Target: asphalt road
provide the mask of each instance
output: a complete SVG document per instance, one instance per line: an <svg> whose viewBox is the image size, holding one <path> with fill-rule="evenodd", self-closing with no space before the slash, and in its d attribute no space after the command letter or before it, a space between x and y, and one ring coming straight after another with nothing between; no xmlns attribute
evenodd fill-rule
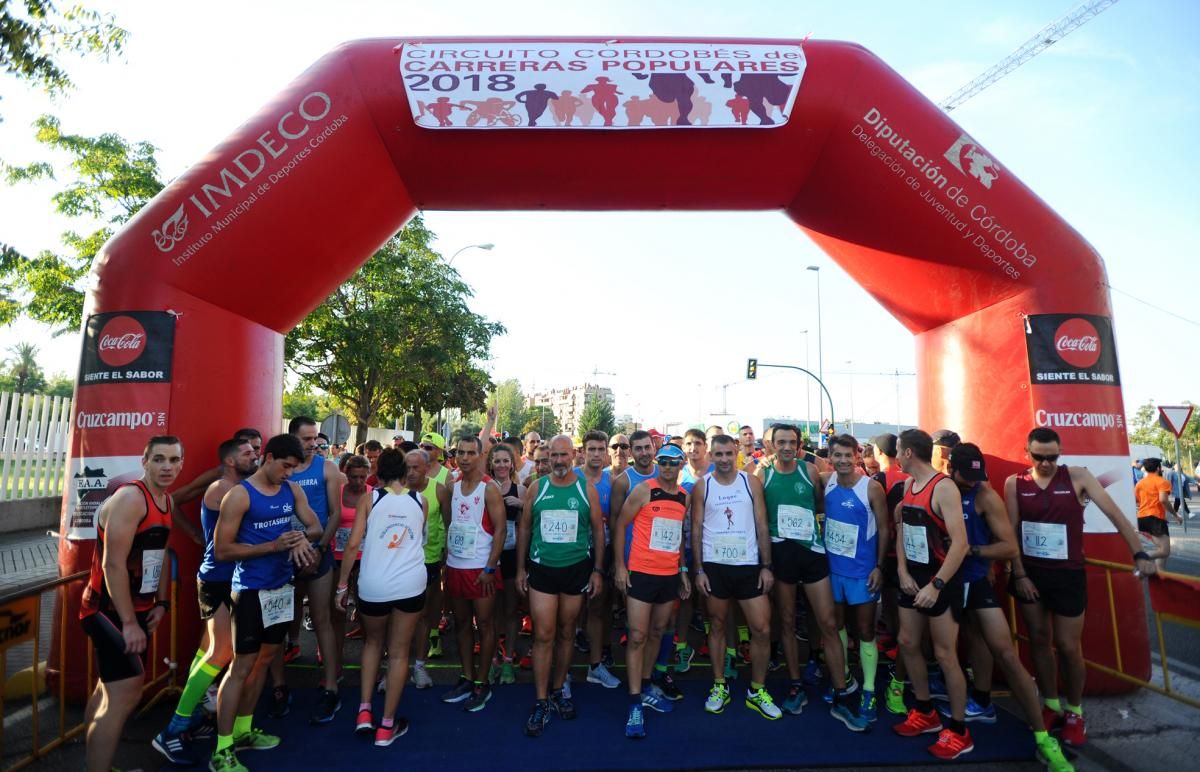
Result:
<svg viewBox="0 0 1200 772"><path fill-rule="evenodd" d="M1183 525L1170 524L1172 553L1165 566L1167 571L1200 578L1200 499L1192 498L1191 503L1197 516L1188 521L1188 529L1185 536ZM1195 681L1200 681L1200 631L1164 622L1164 633L1170 673L1185 675ZM1158 642L1152 613L1147 602L1147 620L1149 628L1153 663L1158 666L1162 665L1158 652Z"/></svg>

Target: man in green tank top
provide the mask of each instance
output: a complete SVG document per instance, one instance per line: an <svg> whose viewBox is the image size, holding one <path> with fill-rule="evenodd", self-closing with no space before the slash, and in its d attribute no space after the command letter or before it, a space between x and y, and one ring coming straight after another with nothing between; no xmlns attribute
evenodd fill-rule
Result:
<svg viewBox="0 0 1200 772"><path fill-rule="evenodd" d="M595 596L601 589L603 552L603 520L597 490L574 470L574 450L571 438L561 434L551 440L548 448L552 472L530 485L526 493L518 530L516 583L519 591L528 595L533 627L532 657L537 701L524 729L528 736L540 736L552 710L565 719L575 718L575 710L571 700L563 695L563 686L572 654L576 623L582 606L582 595ZM550 693L551 669L555 653L558 659L553 674L554 691Z"/></svg>
<svg viewBox="0 0 1200 772"><path fill-rule="evenodd" d="M760 464L754 473L763 481L772 549L771 561L776 579L775 598L782 632L780 636L790 680L789 690L782 706L786 712L799 715L807 701L800 669L798 645L794 635L796 585L803 582L807 599L818 626L826 663L834 690L832 697L836 699L854 691L858 686L847 687L844 646L836 623L835 608L821 526L817 516L823 509L824 500L819 473L814 464L797 460L800 436L799 429L790 425L775 425L772 437L776 454L770 463ZM816 649L810 641L810 663L814 663Z"/></svg>

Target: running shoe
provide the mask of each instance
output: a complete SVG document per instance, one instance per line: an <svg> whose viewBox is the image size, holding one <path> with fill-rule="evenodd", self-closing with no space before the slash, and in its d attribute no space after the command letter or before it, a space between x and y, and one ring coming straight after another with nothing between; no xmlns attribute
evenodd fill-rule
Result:
<svg viewBox="0 0 1200 772"><path fill-rule="evenodd" d="M893 726L893 730L899 735L907 737L914 737L921 734L942 732L943 726L936 711L931 710L926 713L921 712L914 708L909 710L907 717L905 721Z"/></svg>
<svg viewBox="0 0 1200 772"><path fill-rule="evenodd" d="M1042 715L1044 727L1047 732L1055 731L1063 722L1064 718L1062 714L1050 708L1043 706Z"/></svg>
<svg viewBox="0 0 1200 772"><path fill-rule="evenodd" d="M207 689L203 703L204 709L210 714L215 715L217 710L217 703L219 683L214 683Z"/></svg>
<svg viewBox="0 0 1200 772"><path fill-rule="evenodd" d="M699 633L705 633L704 620L703 615L698 610L693 612L693 614L689 623L689 627L693 630Z"/></svg>
<svg viewBox="0 0 1200 772"><path fill-rule="evenodd" d="M818 686L821 680L821 670L819 662L815 659L810 658L805 667L802 679L805 687L814 687Z"/></svg>
<svg viewBox="0 0 1200 772"><path fill-rule="evenodd" d="M869 723L877 721L878 715L877 700L873 691L863 690L860 703L858 715Z"/></svg>
<svg viewBox="0 0 1200 772"><path fill-rule="evenodd" d="M152 741L152 747L166 757L171 764L186 766L194 765L199 762L193 752L188 738L181 732L169 734L164 730L157 735Z"/></svg>
<svg viewBox="0 0 1200 772"><path fill-rule="evenodd" d="M697 651L697 655L702 659L711 659L709 650L707 642L703 642L701 646Z"/></svg>
<svg viewBox="0 0 1200 772"><path fill-rule="evenodd" d="M306 610L303 619L303 626L304 630L312 632L314 629L314 625L310 614Z"/></svg>
<svg viewBox="0 0 1200 772"><path fill-rule="evenodd" d="M685 673L690 670L692 661L696 655L696 651L689 645L685 645L682 649L677 649L675 666L678 673Z"/></svg>
<svg viewBox="0 0 1200 772"><path fill-rule="evenodd" d="M830 710L830 716L844 724L850 731L857 732L867 732L870 728L870 721L854 711L844 703L839 703L832 706Z"/></svg>
<svg viewBox="0 0 1200 772"><path fill-rule="evenodd" d="M408 720L401 718L397 718L391 727L380 726L375 733L374 745L377 747L385 747L389 746L398 738L407 733L409 726Z"/></svg>
<svg viewBox="0 0 1200 772"><path fill-rule="evenodd" d="M290 663L300 657L301 652L301 648L298 642L288 640L283 655L283 662L286 664Z"/></svg>
<svg viewBox="0 0 1200 772"><path fill-rule="evenodd" d="M724 661L724 675L727 680L735 680L737 677L737 671L733 656L727 653L726 653Z"/></svg>
<svg viewBox="0 0 1200 772"><path fill-rule="evenodd" d="M846 678L845 694L848 695L852 694L858 690L859 685L852 675L848 675ZM832 704L834 700L835 687L831 685L826 690L823 695L824 701L828 704Z"/></svg>
<svg viewBox="0 0 1200 772"><path fill-rule="evenodd" d="M716 714L721 713L731 700L730 694L727 685L723 683L714 683L705 704L705 708L706 712Z"/></svg>
<svg viewBox="0 0 1200 772"><path fill-rule="evenodd" d="M518 664L519 668L523 670L532 670L532 660L530 654L526 654L525 656L521 657Z"/></svg>
<svg viewBox="0 0 1200 772"><path fill-rule="evenodd" d="M572 677L569 669L565 676L563 685L561 690L564 697L568 700L572 700L572 691L571 689Z"/></svg>
<svg viewBox="0 0 1200 772"><path fill-rule="evenodd" d="M628 738L645 738L645 729L642 705L638 704L630 707L629 715L625 727L625 736Z"/></svg>
<svg viewBox="0 0 1200 772"><path fill-rule="evenodd" d="M415 665L412 670L412 677L415 688L420 689L425 689L430 688L435 684L429 674L425 665Z"/></svg>
<svg viewBox="0 0 1200 772"><path fill-rule="evenodd" d="M1048 735L1042 740L1037 742L1037 758L1052 772L1074 772L1074 767L1066 758L1057 739Z"/></svg>
<svg viewBox="0 0 1200 772"><path fill-rule="evenodd" d="M548 701L542 700L537 700L526 722L523 733L527 736L534 737L541 736L545 727L549 722L549 705Z"/></svg>
<svg viewBox="0 0 1200 772"><path fill-rule="evenodd" d="M206 741L216 738L216 715L208 713L202 706L198 706L190 717L188 726L185 732L190 741Z"/></svg>
<svg viewBox="0 0 1200 772"><path fill-rule="evenodd" d="M372 711L369 709L363 709L358 712L356 719L355 733L362 735L371 733L375 728Z"/></svg>
<svg viewBox="0 0 1200 772"><path fill-rule="evenodd" d="M342 705L337 691L323 690L318 702L318 706L317 710L310 719L310 723L315 725L320 724L330 723Z"/></svg>
<svg viewBox="0 0 1200 772"><path fill-rule="evenodd" d="M582 653L590 653L590 642L585 630L577 630L576 632L574 644L576 650Z"/></svg>
<svg viewBox="0 0 1200 772"><path fill-rule="evenodd" d="M446 633L450 626L450 618L444 613L440 618L436 629L438 634L442 634Z"/></svg>
<svg viewBox="0 0 1200 772"><path fill-rule="evenodd" d="M623 632L619 638L619 644L621 647L626 648L628 643L628 632Z"/></svg>
<svg viewBox="0 0 1200 772"><path fill-rule="evenodd" d="M607 689L613 689L620 686L620 680L607 669L602 662L594 667L589 667L586 679L588 683L598 684Z"/></svg>
<svg viewBox="0 0 1200 772"><path fill-rule="evenodd" d="M427 657L429 659L436 659L443 656L443 648L440 634L433 633L431 632L429 640L429 651Z"/></svg>
<svg viewBox="0 0 1200 772"><path fill-rule="evenodd" d="M977 722L991 724L996 723L997 719L995 704L990 704L985 708L981 706L972 698L968 696L964 717L964 722ZM939 701L935 707L944 718L952 718L950 703Z"/></svg>
<svg viewBox="0 0 1200 772"><path fill-rule="evenodd" d="M359 626L351 630L346 632L345 637L346 640L351 640L362 639L364 635L363 627Z"/></svg>
<svg viewBox="0 0 1200 772"><path fill-rule="evenodd" d="M1060 735L1061 742L1069 746L1077 748L1083 746L1086 742L1086 728L1084 720L1082 716L1071 711L1066 711L1063 726Z"/></svg>
<svg viewBox="0 0 1200 772"><path fill-rule="evenodd" d="M532 636L533 631L531 617L528 615L523 615L519 635L528 636Z"/></svg>
<svg viewBox="0 0 1200 772"><path fill-rule="evenodd" d="M788 693L783 702L782 707L784 711L793 715L801 715L803 709L808 701L807 695L802 685L794 683L789 688Z"/></svg>
<svg viewBox="0 0 1200 772"><path fill-rule="evenodd" d="M739 642L737 649L737 653L743 664L749 664L751 660L750 642L747 640Z"/></svg>
<svg viewBox="0 0 1200 772"><path fill-rule="evenodd" d="M387 676L386 672L382 672L377 680L376 689L376 693L382 695L386 694Z"/></svg>
<svg viewBox="0 0 1200 772"><path fill-rule="evenodd" d="M460 676L454 688L447 692L441 697L441 701L445 703L457 703L468 699L471 695L474 687L471 681L464 677Z"/></svg>
<svg viewBox="0 0 1200 772"><path fill-rule="evenodd" d="M885 704L888 712L897 715L906 715L907 709L904 697L904 682L898 680L893 677L890 681L885 694Z"/></svg>
<svg viewBox="0 0 1200 772"><path fill-rule="evenodd" d="M292 698L288 686L277 686L272 689L271 707L268 713L268 717L277 719L283 718L289 715L292 702Z"/></svg>
<svg viewBox="0 0 1200 772"><path fill-rule="evenodd" d="M941 673L929 672L928 677L928 686L930 699L945 701L949 699L948 692L944 679L944 677Z"/></svg>
<svg viewBox="0 0 1200 772"><path fill-rule="evenodd" d="M750 709L754 710L767 719L774 720L778 719L782 717L782 712L774 702L768 691L763 686L755 691L746 690L745 705Z"/></svg>
<svg viewBox="0 0 1200 772"><path fill-rule="evenodd" d="M602 647L601 664L602 664L611 671L614 668L615 664L613 657L611 645L606 645Z"/></svg>
<svg viewBox="0 0 1200 772"><path fill-rule="evenodd" d="M564 720L573 720L576 716L576 710L570 695L564 684L564 689L552 691L549 698L550 707Z"/></svg>
<svg viewBox="0 0 1200 772"><path fill-rule="evenodd" d="M252 728L250 731L234 739L234 747L237 751L248 750L268 750L273 749L279 746L281 741L279 737L265 733L261 728Z"/></svg>
<svg viewBox="0 0 1200 772"><path fill-rule="evenodd" d="M673 711L674 707L673 703L669 700L663 691L658 685L651 682L643 692L641 700L643 706L660 713L668 713Z"/></svg>
<svg viewBox="0 0 1200 772"><path fill-rule="evenodd" d="M668 700L675 701L679 701L683 699L684 695L669 672L662 673L660 677L652 679L652 683L661 690Z"/></svg>
<svg viewBox="0 0 1200 772"><path fill-rule="evenodd" d="M209 761L208 768L210 772L249 772L248 768L241 764L236 755L234 748L231 746L214 752Z"/></svg>
<svg viewBox="0 0 1200 772"><path fill-rule="evenodd" d="M929 752L937 758L943 760L953 760L973 750L974 746L969 730L965 730L961 736L949 729L943 729L939 734L937 741L928 748Z"/></svg>
<svg viewBox="0 0 1200 772"><path fill-rule="evenodd" d="M477 712L482 711L493 694L491 688L488 684L484 683L475 685L471 694L467 700L464 709L468 712Z"/></svg>
<svg viewBox="0 0 1200 772"><path fill-rule="evenodd" d="M501 665L499 679L499 684L504 685L514 684L516 680L514 666L512 660L505 660Z"/></svg>

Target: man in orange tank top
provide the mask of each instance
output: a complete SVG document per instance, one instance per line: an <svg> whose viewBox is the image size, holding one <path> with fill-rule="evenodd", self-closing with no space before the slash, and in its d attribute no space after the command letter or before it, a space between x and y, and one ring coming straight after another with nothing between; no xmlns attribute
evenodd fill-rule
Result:
<svg viewBox="0 0 1200 772"><path fill-rule="evenodd" d="M87 769L110 770L125 721L141 699L148 641L169 611L169 572L166 560L166 545L170 530L171 501L166 491L179 476L183 462L183 448L177 436L151 436L142 455L143 476L138 482L121 486L101 507L96 516L98 536L92 563L92 571L81 607L84 632L93 640L99 678L85 713Z"/></svg>
<svg viewBox="0 0 1200 772"><path fill-rule="evenodd" d="M1089 500L1099 508L1128 544L1138 571L1143 575L1156 573L1156 563L1143 551L1134 526L1088 468L1060 466L1061 441L1057 433L1047 428L1036 428L1028 435L1026 451L1033 464L1026 472L1009 476L1004 489L1008 514L1018 538L1020 553L1011 562L1011 592L1017 600L1030 633L1030 646L1038 687L1042 694L1045 727L1049 731L1062 724L1061 741L1075 747L1087 742L1081 704L1086 674L1081 645L1087 599L1086 576L1082 551L1085 506ZM1058 693L1058 668L1054 648L1062 659L1067 704L1061 705Z"/></svg>

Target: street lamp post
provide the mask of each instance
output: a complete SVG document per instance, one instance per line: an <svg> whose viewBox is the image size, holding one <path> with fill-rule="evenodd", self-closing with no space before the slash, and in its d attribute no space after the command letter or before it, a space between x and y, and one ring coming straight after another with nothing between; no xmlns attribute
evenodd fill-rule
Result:
<svg viewBox="0 0 1200 772"><path fill-rule="evenodd" d="M850 435L856 436L853 382L852 360L847 360L846 364L849 370L849 385L850 407L850 414L849 418L850 424Z"/></svg>
<svg viewBox="0 0 1200 772"><path fill-rule="evenodd" d="M824 381L823 368L822 322L820 280L820 266L808 266L806 270L816 272L817 278L818 334L818 376L822 382ZM820 420L820 425L823 425L823 402L819 404Z"/></svg>
<svg viewBox="0 0 1200 772"><path fill-rule="evenodd" d="M805 385L806 397L806 409L805 432L810 434L811 416L811 383L806 381ZM809 330L806 329L799 332L805 336L805 347L806 351L805 362L805 368L810 370L809 351Z"/></svg>
<svg viewBox="0 0 1200 772"><path fill-rule="evenodd" d="M481 250L489 251L493 249L495 245L492 243L486 243L482 244L474 244L465 246L456 251L447 262L448 265L453 265L455 258L464 251L474 248L483 249Z"/></svg>

